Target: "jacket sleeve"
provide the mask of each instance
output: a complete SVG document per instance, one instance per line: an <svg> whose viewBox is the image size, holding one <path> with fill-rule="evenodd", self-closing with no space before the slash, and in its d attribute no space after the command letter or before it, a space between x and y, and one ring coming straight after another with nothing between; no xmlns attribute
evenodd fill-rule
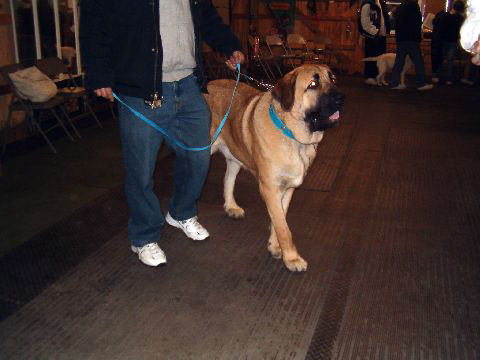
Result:
<svg viewBox="0 0 480 360"><path fill-rule="evenodd" d="M81 13L80 20L80 31L81 51L85 72L85 84L88 89L95 89L107 87L113 87L114 79L111 61L112 27L112 11L114 0L82 0L80 9Z"/></svg>
<svg viewBox="0 0 480 360"><path fill-rule="evenodd" d="M372 22L370 18L370 4L366 4L362 6L361 11L361 23L363 30L372 35L376 35L378 33L379 29L376 28Z"/></svg>
<svg viewBox="0 0 480 360"><path fill-rule="evenodd" d="M240 42L233 32L230 29L228 25L224 24L221 18L212 4L211 0L206 0L200 30L204 41L214 49L219 51L228 57L230 57L234 51L242 51Z"/></svg>
<svg viewBox="0 0 480 360"><path fill-rule="evenodd" d="M419 29L419 30L421 34L422 23L423 25L422 19L422 15L418 3L412 3L413 11L414 15L413 16L413 24L414 28Z"/></svg>
<svg viewBox="0 0 480 360"><path fill-rule="evenodd" d="M435 16L432 22L433 28L436 30L440 28L442 22L442 18L444 13L443 11L439 11Z"/></svg>

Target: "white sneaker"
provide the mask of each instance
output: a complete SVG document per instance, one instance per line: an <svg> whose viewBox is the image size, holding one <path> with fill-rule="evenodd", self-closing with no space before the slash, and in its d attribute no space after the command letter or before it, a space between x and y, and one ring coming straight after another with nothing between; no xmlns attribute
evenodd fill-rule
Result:
<svg viewBox="0 0 480 360"><path fill-rule="evenodd" d="M402 90L406 89L406 86L404 84L400 84L394 87L391 87L391 89L396 90Z"/></svg>
<svg viewBox="0 0 480 360"><path fill-rule="evenodd" d="M465 78L462 78L461 81L461 83L471 86L475 85L474 84L474 82L469 80Z"/></svg>
<svg viewBox="0 0 480 360"><path fill-rule="evenodd" d="M417 90L422 91L430 90L433 89L433 84L426 84L422 86L417 88Z"/></svg>
<svg viewBox="0 0 480 360"><path fill-rule="evenodd" d="M165 219L169 225L173 226L182 230L188 238L195 240L203 240L210 236L208 232L198 221L196 216L186 220L180 221L174 220L168 212Z"/></svg>
<svg viewBox="0 0 480 360"><path fill-rule="evenodd" d="M134 253L138 254L140 261L149 266L157 266L161 264L165 264L167 261L165 254L160 248L157 243L153 242L155 243L150 243L142 247L136 247L132 245L131 249Z"/></svg>
<svg viewBox="0 0 480 360"><path fill-rule="evenodd" d="M446 81L446 85L451 85L454 83L451 81Z"/></svg>
<svg viewBox="0 0 480 360"><path fill-rule="evenodd" d="M364 83L368 85L377 85L377 83L376 79L372 78L367 78Z"/></svg>

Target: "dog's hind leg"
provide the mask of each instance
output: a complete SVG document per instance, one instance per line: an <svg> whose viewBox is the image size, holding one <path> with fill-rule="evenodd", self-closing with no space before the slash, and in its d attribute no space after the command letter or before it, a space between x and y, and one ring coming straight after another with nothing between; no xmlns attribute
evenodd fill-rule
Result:
<svg viewBox="0 0 480 360"><path fill-rule="evenodd" d="M268 243L268 249L271 254L273 258L280 259L282 256L282 252L274 229L273 222L270 227L270 235ZM290 188L283 194L282 199L282 207L284 211L285 216L287 215L289 204L293 194L295 188Z"/></svg>
<svg viewBox="0 0 480 360"><path fill-rule="evenodd" d="M241 163L233 158L226 158L227 166L224 179L224 201L225 199L224 207L227 215L233 218L243 218L245 214L244 210L238 206L235 200L234 195L234 189L236 178L238 173L241 168Z"/></svg>
<svg viewBox="0 0 480 360"><path fill-rule="evenodd" d="M277 241L280 247L284 264L291 271L305 271L307 268L307 262L299 255L295 246L292 240L292 236L286 220L286 213L283 206L284 196L283 192L275 186L260 182L260 191L265 201L272 223L273 228L275 232ZM289 195L285 194L286 198L284 199L289 201L289 199L293 193L293 190Z"/></svg>
<svg viewBox="0 0 480 360"><path fill-rule="evenodd" d="M385 62L383 61L379 61L381 62L377 62L377 66L378 74L376 78L377 82L378 85L380 86L385 85L385 81L384 79L387 71L387 67Z"/></svg>
<svg viewBox="0 0 480 360"><path fill-rule="evenodd" d="M388 82L385 79L386 73L384 73L378 76L380 77L378 81L379 81L379 85L381 86L383 85L388 86Z"/></svg>

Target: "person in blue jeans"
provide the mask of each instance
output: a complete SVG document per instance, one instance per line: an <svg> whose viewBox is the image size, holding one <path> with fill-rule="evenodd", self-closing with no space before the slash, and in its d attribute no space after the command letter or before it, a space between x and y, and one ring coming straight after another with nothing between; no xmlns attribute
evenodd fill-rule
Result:
<svg viewBox="0 0 480 360"><path fill-rule="evenodd" d="M402 90L405 89L405 85L400 84L400 75L405 63L405 58L408 54L415 66L416 78L416 88L421 91L433 89L433 84L427 84L425 80L425 72L424 61L420 46L421 38L422 17L417 0L403 0L400 5L394 13L396 45L397 47L395 61L390 81L390 85L392 89Z"/></svg>
<svg viewBox="0 0 480 360"><path fill-rule="evenodd" d="M432 79L432 83L438 83L439 79L443 60L442 49L443 46L442 41L442 21L447 14L448 13L442 10L437 13L434 18L432 22L433 27L432 31L431 40L431 57Z"/></svg>
<svg viewBox="0 0 480 360"><path fill-rule="evenodd" d="M202 147L210 143L210 112L202 94L206 87L206 79L202 51L202 40L228 57L227 65L232 68L245 59L238 39L222 21L210 0L179 0L171 1L149 0L81 0L81 47L86 76L85 81L87 88L94 90L97 95L113 101L113 92L127 104L141 113L165 130L174 138L189 147ZM165 222L183 231L192 240L205 240L210 234L197 220L197 203L208 172L210 151L188 151L181 148L153 128L136 117L127 107L119 105L119 123L125 170L125 191L129 209L128 235L132 250L145 265L156 266L167 262L165 254L157 244ZM164 140L176 153L174 164L174 190L168 206L168 214L164 217L155 191L153 178L158 152Z"/></svg>
<svg viewBox="0 0 480 360"><path fill-rule="evenodd" d="M463 1L457 0L453 5L451 10L443 17L441 24L441 36L443 60L445 69L445 83L450 86L453 82L453 62L458 49L458 41L460 37L460 30L464 20L463 14L465 10L465 6Z"/></svg>

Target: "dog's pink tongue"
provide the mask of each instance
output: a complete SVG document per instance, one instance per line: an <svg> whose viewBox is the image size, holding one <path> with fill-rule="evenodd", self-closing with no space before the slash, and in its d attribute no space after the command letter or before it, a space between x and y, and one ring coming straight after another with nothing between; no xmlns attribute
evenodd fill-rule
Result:
<svg viewBox="0 0 480 360"><path fill-rule="evenodd" d="M339 111L336 111L336 112L329 117L329 118L331 121L335 121L339 119Z"/></svg>

